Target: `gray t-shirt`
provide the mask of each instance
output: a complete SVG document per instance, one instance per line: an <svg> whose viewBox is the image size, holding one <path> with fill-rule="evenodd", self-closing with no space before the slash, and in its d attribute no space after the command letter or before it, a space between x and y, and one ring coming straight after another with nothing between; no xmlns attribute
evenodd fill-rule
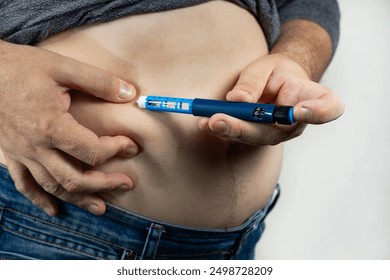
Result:
<svg viewBox="0 0 390 280"><path fill-rule="evenodd" d="M85 0L69 1L47 0L2 0L0 4L0 38L13 43L34 45L55 34L65 30L88 24L110 21L127 15L143 14L182 8L210 1L208 0L126 0ZM337 0L230 0L234 3L246 9L254 15L264 31L269 47L273 45L279 35L281 23L291 19L303 18L315 21L327 30L333 41L333 50L335 50L338 42L339 34L339 22L340 16Z"/></svg>

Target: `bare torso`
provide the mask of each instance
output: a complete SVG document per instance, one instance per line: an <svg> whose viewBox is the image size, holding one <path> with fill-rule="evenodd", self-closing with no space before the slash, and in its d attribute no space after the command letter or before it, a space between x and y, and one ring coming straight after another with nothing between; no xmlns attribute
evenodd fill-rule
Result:
<svg viewBox="0 0 390 280"><path fill-rule="evenodd" d="M222 140L199 130L198 120L195 116L150 112L139 109L135 102L124 104L109 103L80 94L72 94L71 112L78 121L100 135L127 135L137 142L142 152L133 159L114 158L98 168L109 172L113 171L126 173L136 182L136 188L128 193L118 192L102 194L107 201L127 210L152 218L178 224L205 227L230 227L239 225L257 209L262 208L273 191L279 176L282 154L282 146L271 146L253 147ZM241 70L256 58L267 54L267 46L262 30L252 15L235 5L224 1L213 1L198 6L160 13L125 17L112 22L79 28L58 34L41 43L39 46L53 51L108 70L120 78L135 84L139 95L160 95L224 99L226 94L234 85ZM0 153L0 162L5 162Z"/></svg>

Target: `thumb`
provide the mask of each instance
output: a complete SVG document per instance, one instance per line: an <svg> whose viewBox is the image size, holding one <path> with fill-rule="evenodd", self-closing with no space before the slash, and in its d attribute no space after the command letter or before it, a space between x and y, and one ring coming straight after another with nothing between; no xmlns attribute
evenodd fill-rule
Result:
<svg viewBox="0 0 390 280"><path fill-rule="evenodd" d="M227 94L226 98L230 101L251 102L258 102L265 88L269 78L273 72L273 68L271 65L267 65L267 63L261 62L258 60L256 60L250 64L242 71L236 84L232 90Z"/></svg>
<svg viewBox="0 0 390 280"><path fill-rule="evenodd" d="M294 117L297 122L315 124L322 124L330 122L340 117L344 112L344 104L338 96L334 92L330 91L318 99L306 100L299 103L294 107Z"/></svg>
<svg viewBox="0 0 390 280"><path fill-rule="evenodd" d="M64 58L62 65L56 69L55 78L58 83L62 85L82 92L108 101L121 103L132 101L136 95L136 90L134 86L116 77L107 71L81 62L71 58Z"/></svg>

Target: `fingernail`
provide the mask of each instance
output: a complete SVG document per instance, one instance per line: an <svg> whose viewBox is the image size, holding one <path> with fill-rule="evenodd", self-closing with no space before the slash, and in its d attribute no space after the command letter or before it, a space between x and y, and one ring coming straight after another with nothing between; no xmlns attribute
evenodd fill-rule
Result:
<svg viewBox="0 0 390 280"><path fill-rule="evenodd" d="M121 80L120 83L119 93L119 97L122 99L127 99L125 100L131 99L135 97L135 88L132 86Z"/></svg>
<svg viewBox="0 0 390 280"><path fill-rule="evenodd" d="M308 122L309 121L310 121L312 115L312 111L306 108L302 108L301 107L300 112L303 118L303 120Z"/></svg>
<svg viewBox="0 0 390 280"><path fill-rule="evenodd" d="M54 216L54 210L52 208L48 207L44 207L43 210L46 214L50 216Z"/></svg>
<svg viewBox="0 0 390 280"><path fill-rule="evenodd" d="M89 205L87 209L88 209L88 211L96 215L100 214L100 213L98 205L94 204L90 204L92 205Z"/></svg>
<svg viewBox="0 0 390 280"><path fill-rule="evenodd" d="M122 185L117 188L117 190L122 191L127 191L131 190L131 187L127 185L124 184Z"/></svg>
<svg viewBox="0 0 390 280"><path fill-rule="evenodd" d="M133 147L135 146L131 147L130 147L121 153L122 156L127 156L131 157L137 155L138 153L138 147Z"/></svg>
<svg viewBox="0 0 390 280"><path fill-rule="evenodd" d="M228 131L229 128L227 124L225 123L227 122L221 121L217 121L212 127L213 131L218 134L222 134L225 135Z"/></svg>

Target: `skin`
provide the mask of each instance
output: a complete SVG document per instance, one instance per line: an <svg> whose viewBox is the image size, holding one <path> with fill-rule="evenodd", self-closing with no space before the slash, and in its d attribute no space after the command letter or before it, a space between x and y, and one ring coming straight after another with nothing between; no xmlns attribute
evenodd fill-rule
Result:
<svg viewBox="0 0 390 280"><path fill-rule="evenodd" d="M281 143L300 135L307 124L322 124L336 119L343 113L343 105L336 93L317 83L331 57L331 42L326 30L314 23L302 20L291 21L284 24L280 38L268 55L263 35L259 34L255 50L248 47L249 53L243 60L240 52L240 59L223 77L220 69L215 69L214 81L206 83L204 78L199 77L198 89L187 93L198 97L205 92L211 92L213 98L226 99L233 101L266 102L294 106L294 117L298 123L290 127L247 123L219 113L210 118L184 120L179 117L171 117L179 126L173 131L182 131L182 143L190 143L194 149L184 148L185 157L192 159L174 184L167 178L164 185L173 187L159 192L155 189L156 180L143 170L153 168L153 162L173 162L178 155L169 150L164 155L158 147L171 145L173 140L167 132L175 128L168 123L161 132L163 142L154 142L152 133L131 120L142 120L152 127L157 121L156 117L134 109L136 105L131 101L136 89L128 84L135 84L139 93L163 89L174 95L182 95L195 78L189 79L184 76L182 85L177 78L164 75L166 80L151 85L129 71L122 71L120 66L132 63L136 69L154 56L145 54L139 61L121 57L120 43L109 51L124 61L112 67L70 47L73 38L109 37L109 28L116 28L125 22L130 30L140 20L150 25L152 31L156 16L161 26L161 13L117 21L103 27L81 29L49 39L38 48L0 43L0 54L7 62L0 70L6 86L0 92L0 121L6 125L2 126L0 143L7 165L19 191L50 215L56 214L58 208L48 193L76 204L96 214L102 214L105 210L103 199L126 209L171 222L201 226L237 226L255 210L265 204L277 181L281 160ZM187 17L214 10L230 12L233 24L239 8L225 2L217 1L184 11ZM215 186L229 186L230 191L226 197L220 195L224 188L182 189L195 170ZM195 207L189 202L181 202L183 197L199 197L194 205L204 202L203 209L193 214ZM233 174L229 180L226 176L208 177L211 166L218 166L219 174ZM144 195L154 201L155 211L139 202ZM146 50L144 46L134 39L131 45L135 54ZM157 168L153 174L171 174L174 168L168 164L165 169ZM182 10L162 14L177 19L183 18ZM97 110L104 116L114 116L106 127L105 119L91 114ZM102 99L123 104L100 102L87 96L88 93ZM133 159L113 157L119 154L130 156L137 154L139 148L141 153ZM236 195L237 181L242 186L244 195ZM114 62L114 58L102 51L99 56ZM243 174L258 174L248 182ZM178 198L162 197L168 192L177 194ZM246 14L248 27L256 22ZM148 71L158 71L148 67L140 77L148 76ZM128 98L122 99L120 93L129 92ZM230 205L230 209L220 208L216 205ZM172 30L165 35L172 36L178 30ZM208 217L211 210L215 215L215 220ZM135 184L137 188L130 192L125 192ZM95 47L103 43L95 38ZM127 90L120 91L120 85L124 86ZM10 121L9 115L18 116ZM199 180L194 186L203 185ZM201 83L208 85L201 89ZM149 34L149 30L140 30Z"/></svg>
<svg viewBox="0 0 390 280"><path fill-rule="evenodd" d="M128 189L132 187L131 179L119 173L108 174L81 170L80 160L93 166L98 165L117 154L132 156L136 154L138 149L132 140L122 136L109 137L105 136L99 137L93 132L79 124L68 112L70 105L69 89L75 88L85 93L113 102L127 102L135 97L135 88L105 71L63 56L34 47L13 45L0 40L1 80L0 101L1 105L0 116L0 145L3 152L0 156L0 162L6 163L18 190L37 206L45 210L48 214L53 215L57 212L57 207L49 193L85 208L97 196L81 192L109 191L117 188ZM71 195L77 191L78 195Z"/></svg>
<svg viewBox="0 0 390 280"><path fill-rule="evenodd" d="M269 126L247 123L226 116L218 115L214 116L210 119L203 119L200 123L201 129L208 130L222 136L252 145L273 145L291 139L300 135L307 124L321 124L335 120L344 113L344 105L336 93L316 82L320 79L331 59L332 51L332 44L328 33L320 26L313 22L305 20L292 20L283 24L280 37L268 55L254 61L243 70L234 89L227 94L226 99L231 101L268 102L294 106L294 117L297 124L288 128L280 126Z"/></svg>

